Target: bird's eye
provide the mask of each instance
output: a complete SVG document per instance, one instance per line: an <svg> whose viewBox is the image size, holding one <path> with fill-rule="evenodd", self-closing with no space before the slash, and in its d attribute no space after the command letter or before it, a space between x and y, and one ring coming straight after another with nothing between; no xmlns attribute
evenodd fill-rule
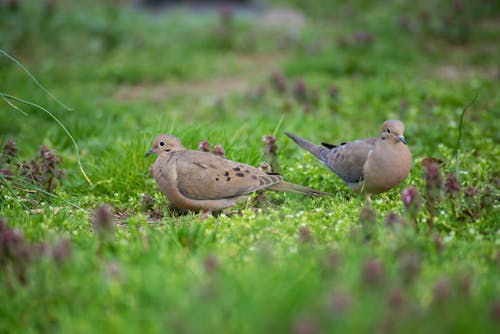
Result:
<svg viewBox="0 0 500 334"><path fill-rule="evenodd" d="M388 127L386 131L388 132L386 133L391 133L391 129L389 128Z"/></svg>
<svg viewBox="0 0 500 334"><path fill-rule="evenodd" d="M159 146L163 147L164 145L165 147L165 142L164 141L160 141Z"/></svg>

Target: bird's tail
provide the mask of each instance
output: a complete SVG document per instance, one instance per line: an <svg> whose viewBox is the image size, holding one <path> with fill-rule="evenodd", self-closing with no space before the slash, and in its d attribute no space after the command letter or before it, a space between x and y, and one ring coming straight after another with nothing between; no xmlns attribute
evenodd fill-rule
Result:
<svg viewBox="0 0 500 334"><path fill-rule="evenodd" d="M284 133L293 140L300 146L311 153L317 158L321 160L322 160L321 153L323 151L328 150L324 148L324 147L313 144L304 139L301 138L296 135L286 132Z"/></svg>
<svg viewBox="0 0 500 334"><path fill-rule="evenodd" d="M331 193L321 191L308 187L299 185L284 181L282 181L267 189L276 191L287 192L304 195L316 197L323 196L333 196L333 194Z"/></svg>

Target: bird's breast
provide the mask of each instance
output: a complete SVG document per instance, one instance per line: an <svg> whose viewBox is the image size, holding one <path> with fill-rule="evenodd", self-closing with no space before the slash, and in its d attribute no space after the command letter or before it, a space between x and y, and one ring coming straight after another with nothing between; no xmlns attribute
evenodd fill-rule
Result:
<svg viewBox="0 0 500 334"><path fill-rule="evenodd" d="M393 145L386 147L382 150L381 147L375 147L373 152L369 157L364 167L364 178L366 191L373 194L384 192L389 190L401 183L408 175L411 168L411 155L407 146L401 143L402 144Z"/></svg>

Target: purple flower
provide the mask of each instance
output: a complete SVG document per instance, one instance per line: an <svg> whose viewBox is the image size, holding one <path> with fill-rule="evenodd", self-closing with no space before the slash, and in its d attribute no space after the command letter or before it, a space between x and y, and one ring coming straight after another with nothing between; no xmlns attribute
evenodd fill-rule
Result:
<svg viewBox="0 0 500 334"><path fill-rule="evenodd" d="M406 187L402 192L402 200L406 210L411 219L415 220L418 213L422 204L422 200L416 188L409 186L411 187Z"/></svg>
<svg viewBox="0 0 500 334"><path fill-rule="evenodd" d="M42 177L41 176L41 172L39 171L38 164L34 161L36 160L31 160L29 163L25 161L22 162L19 167L19 174L29 179L33 182L37 182L41 181Z"/></svg>
<svg viewBox="0 0 500 334"><path fill-rule="evenodd" d="M457 196L459 192L461 187L459 182L456 177L454 173L449 173L446 179L445 186L445 192L451 196Z"/></svg>
<svg viewBox="0 0 500 334"><path fill-rule="evenodd" d="M307 97L307 88L305 82L301 79L296 81L293 89L293 93L295 97L298 101L302 102L306 101Z"/></svg>
<svg viewBox="0 0 500 334"><path fill-rule="evenodd" d="M278 150L278 147L276 143L276 137L272 135L266 135L262 137L262 139L265 145L264 148L263 158L270 166L273 172L280 172L280 167L277 154Z"/></svg>
<svg viewBox="0 0 500 334"><path fill-rule="evenodd" d="M405 296L403 291L397 288L393 288L390 292L388 297L387 304L391 310L396 311L400 310L401 308L404 304L405 300Z"/></svg>
<svg viewBox="0 0 500 334"><path fill-rule="evenodd" d="M113 232L114 228L113 219L113 214L111 206L107 204L103 204L103 205L99 207L96 211L94 219L93 218L92 224L96 232L100 235L104 235Z"/></svg>
<svg viewBox="0 0 500 334"><path fill-rule="evenodd" d="M373 43L374 41L374 36L370 33L366 31L358 31L360 32L356 32L353 36L353 40L355 43L368 45Z"/></svg>
<svg viewBox="0 0 500 334"><path fill-rule="evenodd" d="M55 262L60 265L64 263L70 258L72 251L72 246L71 241L67 238L63 238L55 245L52 251L52 257Z"/></svg>
<svg viewBox="0 0 500 334"><path fill-rule="evenodd" d="M7 156L5 157L13 158L17 157L18 153L18 150L15 142L11 140L8 140L4 146L3 149L3 155Z"/></svg>
<svg viewBox="0 0 500 334"><path fill-rule="evenodd" d="M434 225L434 220L435 214L436 204L441 198L443 187L443 182L442 178L439 164L441 160L434 158L427 158L422 161L422 165L424 169L425 189L425 196L428 209L429 213L429 218L428 223L429 229L432 229Z"/></svg>
<svg viewBox="0 0 500 334"><path fill-rule="evenodd" d="M205 152L210 152L211 146L211 145L206 138L200 142L198 146L200 151Z"/></svg>
<svg viewBox="0 0 500 334"><path fill-rule="evenodd" d="M50 177L58 175L62 177L63 176L63 172L62 171L57 169L58 165L61 163L62 159L58 156L55 155L48 149L44 151L40 151L42 166L42 173L46 174L49 178Z"/></svg>
<svg viewBox="0 0 500 334"><path fill-rule="evenodd" d="M403 225L406 223L403 218L396 213L397 212L392 211L386 216L385 221L385 225L388 227L395 227L399 225Z"/></svg>
<svg viewBox="0 0 500 334"><path fill-rule="evenodd" d="M214 255L208 255L204 262L204 266L205 272L209 274L214 274L212 273L216 272L219 267L219 259Z"/></svg>
<svg viewBox="0 0 500 334"><path fill-rule="evenodd" d="M59 184L59 180L64 176L64 171L58 168L58 166L62 161L61 157L54 155L50 149L45 146L41 146L38 153L39 157L38 159L33 159L29 162L23 161L19 166L19 174L25 177L34 183L38 183L44 187L49 192L53 190Z"/></svg>
<svg viewBox="0 0 500 334"><path fill-rule="evenodd" d="M225 156L225 151L222 146L221 144L217 144L214 148L212 152L214 154L221 156Z"/></svg>
<svg viewBox="0 0 500 334"><path fill-rule="evenodd" d="M314 238L311 231L307 225L301 225L299 229L299 241L302 243L309 243L314 241Z"/></svg>
<svg viewBox="0 0 500 334"><path fill-rule="evenodd" d="M303 317L296 321L293 327L293 333L296 334L314 334L319 333L319 330L315 321L312 319L308 317Z"/></svg>
<svg viewBox="0 0 500 334"><path fill-rule="evenodd" d="M329 250L326 255L325 258L324 262L327 270L331 271L335 270L340 266L342 259L342 258L339 252L334 250Z"/></svg>
<svg viewBox="0 0 500 334"><path fill-rule="evenodd" d="M409 186L411 187L406 187L402 192L402 200L406 209L408 210L413 207L414 207L416 203L419 196L418 191L416 188Z"/></svg>
<svg viewBox="0 0 500 334"><path fill-rule="evenodd" d="M265 153L269 154L270 153L276 153L278 149L278 147L276 143L276 137L272 135L266 135L262 137L262 139L265 145Z"/></svg>
<svg viewBox="0 0 500 334"><path fill-rule="evenodd" d="M464 194L466 198L472 199L478 195L480 194L480 190L477 188L471 185L468 185L464 190Z"/></svg>
<svg viewBox="0 0 500 334"><path fill-rule="evenodd" d="M337 99L339 96L339 90L338 86L337 86L333 84L333 85L330 86L328 90L328 94L331 99Z"/></svg>
<svg viewBox="0 0 500 334"><path fill-rule="evenodd" d="M426 182L426 195L433 198L433 199L437 200L440 194L443 187L443 182L441 174L439 165L436 163L430 163L426 165L424 177Z"/></svg>
<svg viewBox="0 0 500 334"><path fill-rule="evenodd" d="M411 252L406 252L400 256L398 261L399 263L399 267L403 282L407 284L414 281L418 276L420 272L421 268L421 262L417 253Z"/></svg>
<svg viewBox="0 0 500 334"><path fill-rule="evenodd" d="M330 306L335 313L343 313L347 311L349 309L353 302L351 295L347 293L348 292L342 290L338 290L333 293L330 300Z"/></svg>
<svg viewBox="0 0 500 334"><path fill-rule="evenodd" d="M384 274L384 268L381 262L376 259L369 259L363 264L362 269L362 277L363 281L366 285L373 286L378 284L382 281Z"/></svg>
<svg viewBox="0 0 500 334"><path fill-rule="evenodd" d="M287 87L287 86L285 78L282 73L278 72L273 72L270 77L271 83L273 87L276 91L280 93L284 93L286 91Z"/></svg>
<svg viewBox="0 0 500 334"><path fill-rule="evenodd" d="M145 192L142 196L142 198L141 207L144 212L148 212L152 210L154 206L154 199L147 194Z"/></svg>
<svg viewBox="0 0 500 334"><path fill-rule="evenodd" d="M25 239L24 235L20 232L7 227L2 230L0 237L0 250L1 258L9 260L13 262L23 262L29 260L31 255L30 248L28 244Z"/></svg>
<svg viewBox="0 0 500 334"><path fill-rule="evenodd" d="M449 278L447 277L440 277L436 282L433 288L433 292L435 300L439 303L443 303L449 296L451 293L451 282Z"/></svg>
<svg viewBox="0 0 500 334"><path fill-rule="evenodd" d="M33 254L39 257L42 256L50 256L51 251L52 251L49 246L46 242L40 242L32 246L32 250Z"/></svg>
<svg viewBox="0 0 500 334"><path fill-rule="evenodd" d="M14 176L14 174L11 170L7 168L2 168L4 169L0 169L0 174L1 174L5 177L10 177Z"/></svg>
<svg viewBox="0 0 500 334"><path fill-rule="evenodd" d="M368 205L364 207L363 208L360 213L359 219L361 222L362 223L367 223L376 224L377 220L377 216L376 213L373 208Z"/></svg>
<svg viewBox="0 0 500 334"><path fill-rule="evenodd" d="M0 267L5 270L10 265L18 280L21 284L27 284L27 272L26 267L32 257L32 249L21 232L12 229L7 226L5 218L0 223Z"/></svg>

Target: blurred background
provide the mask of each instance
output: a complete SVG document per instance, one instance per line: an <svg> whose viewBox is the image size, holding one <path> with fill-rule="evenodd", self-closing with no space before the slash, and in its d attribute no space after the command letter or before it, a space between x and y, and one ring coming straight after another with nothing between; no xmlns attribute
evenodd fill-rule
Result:
<svg viewBox="0 0 500 334"><path fill-rule="evenodd" d="M122 0L110 1L0 0L0 48L16 58L57 97L74 108L71 112L64 109L39 88L8 57L0 56L0 91L45 106L63 122L82 146L84 155L91 151L96 154L117 150L116 142L137 139L136 146L144 146L156 132L174 131L178 134L190 129L185 139L192 148L204 137L213 137L226 145L242 145L235 139L240 138L260 148L260 136L273 132L284 116L284 130L298 131L314 140L338 141L376 134L379 125L386 118L402 118L407 125L408 136L414 137L413 146L419 155L425 138L453 146L454 137L442 132L443 126L452 132L456 129L457 113L478 91L483 96L477 103L479 112L469 116L484 123L476 131L499 142L498 107L500 2L492 0L469 1L463 0L415 1L393 0L384 2L361 0L348 1L252 0L226 1ZM24 105L29 118L2 102L0 106L0 133L21 143L33 143L32 135L35 130L38 136L36 145L27 145L20 154L33 155L41 141L66 152L71 162L71 142L63 130L46 114ZM259 157L241 152L235 156L257 164ZM425 145L426 154L437 153L437 146Z"/></svg>

